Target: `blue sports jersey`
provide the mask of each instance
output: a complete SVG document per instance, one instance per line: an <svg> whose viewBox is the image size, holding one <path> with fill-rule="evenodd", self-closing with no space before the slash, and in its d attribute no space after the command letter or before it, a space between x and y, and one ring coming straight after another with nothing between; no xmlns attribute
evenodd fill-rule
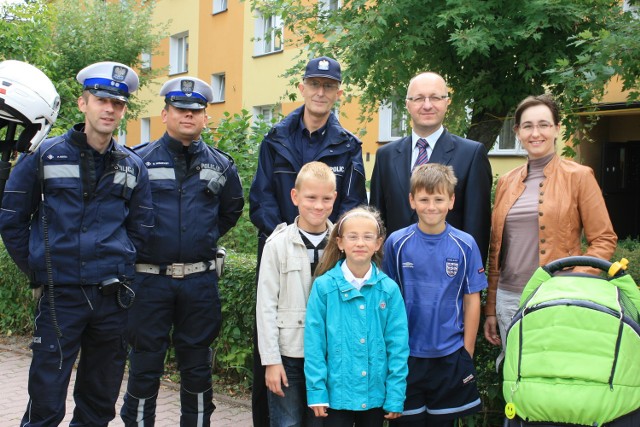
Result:
<svg viewBox="0 0 640 427"><path fill-rule="evenodd" d="M406 305L409 327L410 355L414 357L431 358L449 355L464 345L463 295L479 292L488 286L479 250L474 240L470 235L447 224L444 232L436 235L424 234L416 223L391 234L385 243L384 250L383 271L400 285Z"/></svg>

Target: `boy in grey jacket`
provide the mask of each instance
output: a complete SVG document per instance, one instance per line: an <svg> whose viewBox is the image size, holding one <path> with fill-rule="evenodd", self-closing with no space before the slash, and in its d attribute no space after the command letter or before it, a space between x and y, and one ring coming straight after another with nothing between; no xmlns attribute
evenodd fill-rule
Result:
<svg viewBox="0 0 640 427"><path fill-rule="evenodd" d="M304 346L303 342L306 307L312 283L312 276L326 243L326 239L332 226L329 219L336 196L336 176L326 164L319 162L309 162L300 169L291 193L292 201L298 209L299 215L292 224L282 223L275 229L266 242L260 266L256 311L259 350L262 363L266 368L265 379L268 390L268 401L271 427L295 425L319 426L323 421L313 416L313 412L307 407L304 371Z"/></svg>

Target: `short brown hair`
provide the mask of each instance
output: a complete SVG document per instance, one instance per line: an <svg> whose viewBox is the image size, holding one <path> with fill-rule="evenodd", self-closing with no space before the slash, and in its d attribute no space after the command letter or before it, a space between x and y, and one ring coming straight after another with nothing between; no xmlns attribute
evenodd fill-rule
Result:
<svg viewBox="0 0 640 427"><path fill-rule="evenodd" d="M332 184L334 191L336 188L336 176L330 167L324 163L315 161L305 164L299 171L295 181L295 187L298 191L305 180L313 179Z"/></svg>
<svg viewBox="0 0 640 427"><path fill-rule="evenodd" d="M552 114L555 125L558 125L560 121L559 109L555 101L551 95L547 94L541 94L543 95L531 96L527 97L519 103L517 107L515 112L514 117L515 126L519 126L521 121L522 113L527 109L535 106L542 105L548 107Z"/></svg>
<svg viewBox="0 0 640 427"><path fill-rule="evenodd" d="M424 190L428 193L432 194L438 191L444 190L449 196L454 195L455 187L458 182L452 167L436 163L428 163L416 167L412 173L410 183L410 194L415 197L416 193L421 190Z"/></svg>

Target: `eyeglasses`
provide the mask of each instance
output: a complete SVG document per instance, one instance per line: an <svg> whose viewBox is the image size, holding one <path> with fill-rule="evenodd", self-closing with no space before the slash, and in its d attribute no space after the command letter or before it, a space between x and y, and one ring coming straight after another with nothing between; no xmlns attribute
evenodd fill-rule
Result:
<svg viewBox="0 0 640 427"><path fill-rule="evenodd" d="M362 239L365 243L371 243L375 242L378 238L378 236L374 234L365 234L361 236L362 235L354 234L347 234L342 236L342 238L348 242L352 243L356 243Z"/></svg>
<svg viewBox="0 0 640 427"><path fill-rule="evenodd" d="M422 104L428 99L431 104L437 104L443 102L450 97L447 95L440 96L430 95L432 96L424 97L426 96L407 97L406 100L413 104L418 105Z"/></svg>
<svg viewBox="0 0 640 427"><path fill-rule="evenodd" d="M524 133L532 133L536 127L537 127L540 132L545 132L549 130L553 127L554 127L554 124L547 122L541 122L536 125L528 122L518 127Z"/></svg>
<svg viewBox="0 0 640 427"><path fill-rule="evenodd" d="M319 88L323 88L325 92L333 92L338 90L339 86L338 84L326 83L322 83L312 80L310 81L305 81L304 84L308 87L315 91L321 89Z"/></svg>

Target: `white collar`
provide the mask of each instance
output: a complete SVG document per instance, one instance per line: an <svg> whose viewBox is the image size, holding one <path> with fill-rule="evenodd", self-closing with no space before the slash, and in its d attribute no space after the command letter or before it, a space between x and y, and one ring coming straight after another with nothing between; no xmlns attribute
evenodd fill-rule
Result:
<svg viewBox="0 0 640 427"><path fill-rule="evenodd" d="M369 269L365 274L363 278L356 278L348 267L346 260L342 263L341 267L345 280L359 289L372 275L372 268L370 264Z"/></svg>
<svg viewBox="0 0 640 427"><path fill-rule="evenodd" d="M441 125L439 129L430 135L422 139L426 139L429 145L429 147L432 151L434 149L437 141L444 132L444 127ZM417 140L423 138L418 135L412 129L412 149L416 149Z"/></svg>

